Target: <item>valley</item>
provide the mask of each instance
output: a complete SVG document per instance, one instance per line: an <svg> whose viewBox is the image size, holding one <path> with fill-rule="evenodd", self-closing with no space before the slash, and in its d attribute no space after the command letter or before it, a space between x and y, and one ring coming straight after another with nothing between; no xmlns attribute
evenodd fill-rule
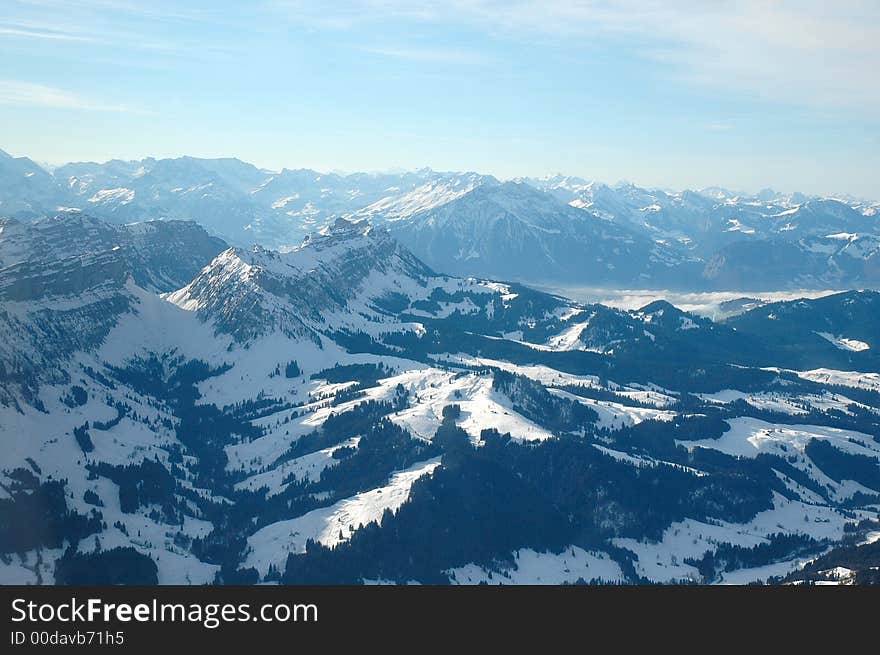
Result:
<svg viewBox="0 0 880 655"><path fill-rule="evenodd" d="M780 582L823 557L860 561L876 539L880 501L879 293L867 290L764 297L765 302L713 320L660 299L620 307L545 293L519 283L438 273L393 236L393 230L367 219L337 218L290 248L232 247L190 222L169 220L119 225L71 213L37 220L5 219L0 230L0 444L0 579L5 583L124 582L173 584L731 583ZM681 296L691 306L720 296Z"/></svg>

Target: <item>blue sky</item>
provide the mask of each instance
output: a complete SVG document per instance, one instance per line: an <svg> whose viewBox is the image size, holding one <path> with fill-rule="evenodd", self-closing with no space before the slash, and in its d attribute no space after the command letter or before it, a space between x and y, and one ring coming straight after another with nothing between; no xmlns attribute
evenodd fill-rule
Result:
<svg viewBox="0 0 880 655"><path fill-rule="evenodd" d="M322 2L186 2L103 0L4 0L0 5L0 149L46 162L175 156L235 156L268 168L312 167L321 170L382 170L428 166L443 170L476 170L504 177L565 173L610 182L626 179L642 185L678 188L720 185L749 191L769 186L785 191L851 194L880 200L880 4L876 0L839 2L583 1L467 0L408 2L389 0Z"/></svg>

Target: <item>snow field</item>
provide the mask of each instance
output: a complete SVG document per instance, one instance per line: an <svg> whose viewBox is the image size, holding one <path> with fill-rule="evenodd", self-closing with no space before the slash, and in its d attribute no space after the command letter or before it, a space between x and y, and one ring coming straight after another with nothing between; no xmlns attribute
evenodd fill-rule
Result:
<svg viewBox="0 0 880 655"><path fill-rule="evenodd" d="M358 494L328 507L320 508L293 519L277 522L260 529L248 538L249 553L243 566L256 568L264 576L272 564L283 571L289 553L305 552L306 542L311 539L326 546L332 546L348 539L359 526L379 521L386 510L396 511L407 499L413 483L422 476L431 474L440 463L439 458L434 458L393 474L385 486Z"/></svg>

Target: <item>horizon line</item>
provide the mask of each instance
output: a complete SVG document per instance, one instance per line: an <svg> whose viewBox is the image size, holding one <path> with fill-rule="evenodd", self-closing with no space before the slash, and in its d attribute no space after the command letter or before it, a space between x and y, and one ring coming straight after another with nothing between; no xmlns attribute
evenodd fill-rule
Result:
<svg viewBox="0 0 880 655"><path fill-rule="evenodd" d="M104 166L113 162L140 163L150 160L157 162L190 159L201 161L236 161L271 175L279 175L287 171L308 171L323 175L335 175L343 178L358 175L400 175L424 172L429 172L441 175L466 175L471 174L494 179L503 183L507 182L522 183L526 180L544 180L556 177L572 179L588 185L601 185L614 189L629 185L645 190L681 194L689 191L699 193L712 189L717 189L731 194L731 198L742 197L753 197L767 191L780 195L803 195L810 199L837 199L848 202L880 203L880 200L846 192L838 192L823 194L800 190L779 190L769 185L756 190L736 189L717 183L704 186L689 186L677 187L653 185L642 185L625 178L612 183L596 178L566 173L559 171L536 175L501 176L491 173L484 173L474 169L438 169L428 165L411 168L397 166L380 169L349 170L336 168L325 170L308 166L293 167L283 166L279 169L258 165L234 155L215 156L211 157L185 154L173 156L162 156L148 155L133 159L111 157L102 161L93 159L70 160L59 163L34 159L27 155L15 155L0 147L0 152L14 159L26 159L54 177L56 170L68 165L89 164Z"/></svg>

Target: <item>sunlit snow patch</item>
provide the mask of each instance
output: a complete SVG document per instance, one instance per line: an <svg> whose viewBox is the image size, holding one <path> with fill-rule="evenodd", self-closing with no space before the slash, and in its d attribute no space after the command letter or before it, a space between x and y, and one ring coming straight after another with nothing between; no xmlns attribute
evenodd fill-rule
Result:
<svg viewBox="0 0 880 655"><path fill-rule="evenodd" d="M440 458L434 458L394 474L386 486L361 493L326 507L314 510L294 519L274 523L259 530L248 538L248 544L251 550L246 560L244 567L255 567L263 576L267 573L270 565L274 564L280 569L284 567L288 554L305 552L306 542L310 539L326 546L332 546L349 539L355 530L372 522L380 522L385 510L396 511L408 498L412 485L418 478L431 473L440 463Z"/></svg>
<svg viewBox="0 0 880 655"><path fill-rule="evenodd" d="M471 585L483 583L492 584L523 584L554 585L584 581L599 580L606 583L623 582L625 578L618 564L603 552L588 552L577 546L570 546L558 554L546 552L537 552L531 549L520 549L513 554L514 566L493 571L475 564L470 564L447 571L451 582L455 584Z"/></svg>
<svg viewBox="0 0 880 655"><path fill-rule="evenodd" d="M841 350L845 350L853 352L859 352L869 350L870 346L865 342L858 340L847 338L834 336L826 332L817 332L818 335L831 343Z"/></svg>

